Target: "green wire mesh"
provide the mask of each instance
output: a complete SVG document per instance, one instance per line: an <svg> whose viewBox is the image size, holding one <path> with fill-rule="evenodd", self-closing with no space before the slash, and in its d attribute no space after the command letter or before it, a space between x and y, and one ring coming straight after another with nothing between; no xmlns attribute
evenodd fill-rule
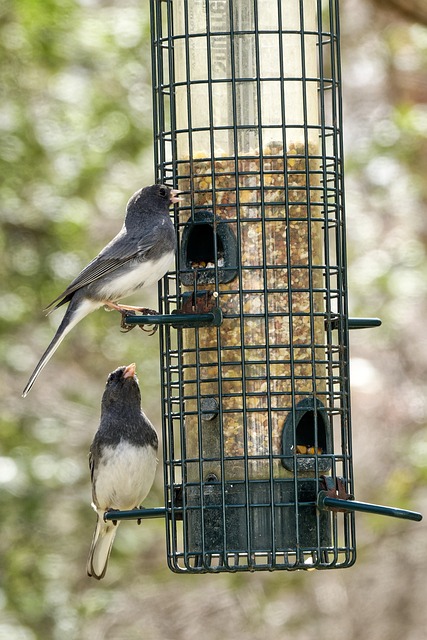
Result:
<svg viewBox="0 0 427 640"><path fill-rule="evenodd" d="M160 314L179 314L181 326L161 326L161 359L164 465L168 562L172 571L203 572L347 567L355 561L354 514L318 510L317 497L326 479L342 478L348 492L353 493L348 367L348 330L342 152L338 4L335 0L151 0L155 152L157 180L183 190L182 199L174 214L179 248L175 267L160 284ZM182 326L182 315L215 313L218 321L210 326Z"/></svg>

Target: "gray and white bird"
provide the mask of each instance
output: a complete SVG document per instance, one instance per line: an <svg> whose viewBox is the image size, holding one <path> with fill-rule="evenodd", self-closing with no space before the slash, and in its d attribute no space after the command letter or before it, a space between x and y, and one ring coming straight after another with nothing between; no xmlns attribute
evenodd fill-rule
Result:
<svg viewBox="0 0 427 640"><path fill-rule="evenodd" d="M65 314L51 342L39 361L22 393L23 398L29 393L37 378L64 338L78 322L91 312L103 306L121 311L136 308L117 304L117 301L159 281L166 272L172 261L176 250L176 240L174 226L169 214L169 206L179 201L177 194L180 192L163 185L152 185L136 192L130 199L127 205L124 223L120 231L102 251L91 261L59 296L48 305L47 309L55 310L65 303L69 303Z"/></svg>
<svg viewBox="0 0 427 640"><path fill-rule="evenodd" d="M158 439L154 427L141 409L141 398L135 364L120 367L109 374L101 404L101 415L100 424L90 448L89 462L92 485L92 505L98 517L87 564L87 574L99 580L105 576L109 557L117 530L120 521L104 521L104 513L109 510L129 510L139 507L149 492L153 483L157 464Z"/></svg>

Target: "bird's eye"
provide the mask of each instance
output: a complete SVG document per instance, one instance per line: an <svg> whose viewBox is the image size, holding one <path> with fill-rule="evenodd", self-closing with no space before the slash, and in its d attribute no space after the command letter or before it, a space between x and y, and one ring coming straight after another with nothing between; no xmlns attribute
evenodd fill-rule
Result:
<svg viewBox="0 0 427 640"><path fill-rule="evenodd" d="M163 186L161 186L159 190L160 196L163 197L167 197L168 195L168 191L167 187Z"/></svg>

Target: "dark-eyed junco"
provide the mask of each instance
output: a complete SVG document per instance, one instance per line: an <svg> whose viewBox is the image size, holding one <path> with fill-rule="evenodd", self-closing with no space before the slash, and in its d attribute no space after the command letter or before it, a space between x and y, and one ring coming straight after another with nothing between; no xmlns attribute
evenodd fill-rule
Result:
<svg viewBox="0 0 427 640"><path fill-rule="evenodd" d="M141 409L141 397L137 378L135 374L135 363L118 368L109 375L102 400L100 425L90 448L90 465L92 484L92 505L98 517L87 565L87 574L99 580L105 576L109 557L119 522L105 521L103 517L106 510L129 510L140 506L150 490L154 479L157 461L158 438L153 426Z"/></svg>
<svg viewBox="0 0 427 640"><path fill-rule="evenodd" d="M53 310L68 302L67 310L51 342L33 372L22 393L24 397L28 394L38 376L68 332L82 319L91 312L104 305L118 310L135 308L118 305L117 301L136 292L141 288L156 283L166 272L174 256L176 245L174 227L168 212L170 205L178 201L177 191L162 185L153 185L137 191L130 199L127 205L125 221L121 230L112 240L47 308L54 306Z"/></svg>

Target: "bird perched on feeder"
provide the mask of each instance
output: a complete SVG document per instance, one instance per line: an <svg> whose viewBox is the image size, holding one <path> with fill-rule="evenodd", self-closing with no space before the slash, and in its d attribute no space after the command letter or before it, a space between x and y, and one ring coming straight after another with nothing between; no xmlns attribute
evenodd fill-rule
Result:
<svg viewBox="0 0 427 640"><path fill-rule="evenodd" d="M103 306L122 311L139 309L117 304L117 301L136 292L143 287L155 284L166 272L175 254L176 244L174 228L169 212L169 206L179 201L178 192L163 185L152 185L136 192L130 199L127 205L124 223L120 231L102 251L91 261L59 296L48 305L47 309L51 308L56 309L65 303L69 303L65 314L51 342L39 361L23 391L23 398L28 394L41 371L52 356L64 338L78 322L91 312Z"/></svg>
<svg viewBox="0 0 427 640"><path fill-rule="evenodd" d="M119 521L104 521L104 513L109 510L129 510L139 507L151 488L155 474L157 462L158 439L155 429L141 409L141 397L134 364L118 368L109 374L101 404L101 415L100 424L90 448L89 464L91 473L92 489L92 505L98 517L87 564L87 574L99 580L105 576L108 561Z"/></svg>

